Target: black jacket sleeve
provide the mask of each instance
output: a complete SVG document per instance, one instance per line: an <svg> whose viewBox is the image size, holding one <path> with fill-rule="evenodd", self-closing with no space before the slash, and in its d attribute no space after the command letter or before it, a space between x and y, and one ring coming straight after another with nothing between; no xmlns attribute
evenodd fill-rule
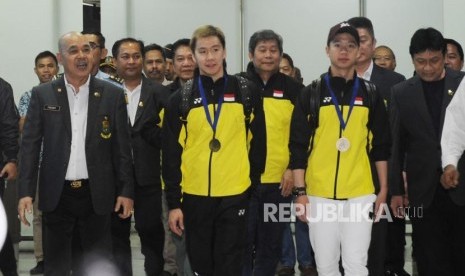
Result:
<svg viewBox="0 0 465 276"><path fill-rule="evenodd" d="M252 119L250 123L250 132L252 136L250 143L249 159L250 163L250 177L253 185L259 183L261 174L263 173L265 168L266 150L266 141L265 118L263 106L263 100L260 93L260 90L253 82L249 81L248 86L251 91L252 100L253 106Z"/></svg>
<svg viewBox="0 0 465 276"><path fill-rule="evenodd" d="M376 94L370 97L375 101L371 103L370 114L370 130L373 135L372 144L372 148L370 152L370 159L375 162L378 161L388 161L390 154L390 132L387 111L382 95L377 90L370 92Z"/></svg>
<svg viewBox="0 0 465 276"><path fill-rule="evenodd" d="M166 110L165 108L162 132L162 175L165 185L165 189L166 197L169 209L173 209L180 208L182 195L181 190L181 182L182 178L181 167L181 157L183 149L179 141L180 132L183 131L183 122L181 121L179 108L181 99L181 91L179 90L170 97Z"/></svg>
<svg viewBox="0 0 465 276"><path fill-rule="evenodd" d="M0 145L2 153L6 157L6 161L11 160L16 160L19 148L19 144L18 140L19 136L19 115L14 101L12 88L10 84L2 79L0 79Z"/></svg>
<svg viewBox="0 0 465 276"><path fill-rule="evenodd" d="M388 169L388 177L389 193L392 195L401 195L405 194L402 172L405 166L405 145L406 141L405 134L401 125L400 116L398 106L398 100L395 94L396 93L394 89L392 89L389 113L389 120L391 129L392 137L391 157L390 157Z"/></svg>
<svg viewBox="0 0 465 276"><path fill-rule="evenodd" d="M43 135L43 128L42 117L40 108L42 105L38 94L37 87L34 87L31 93L31 98L26 117L27 117L23 130L20 150L21 162L19 169L18 191L19 199L28 196L34 198L36 194L37 181L37 177L39 166L39 159Z"/></svg>
<svg viewBox="0 0 465 276"><path fill-rule="evenodd" d="M151 100L152 101L151 105L150 116L147 117L147 122L144 122L144 125L141 131L141 135L146 142L153 146L157 148L161 148L161 138L162 134L161 125L166 107L170 96L170 90L166 87L152 82L152 92L153 92ZM150 81L144 78L143 82L144 81Z"/></svg>
<svg viewBox="0 0 465 276"><path fill-rule="evenodd" d="M307 167L308 153L311 136L315 128L309 123L310 105L310 96L312 92L311 86L306 86L297 97L292 115L291 122L289 143L290 157L290 169L304 169Z"/></svg>

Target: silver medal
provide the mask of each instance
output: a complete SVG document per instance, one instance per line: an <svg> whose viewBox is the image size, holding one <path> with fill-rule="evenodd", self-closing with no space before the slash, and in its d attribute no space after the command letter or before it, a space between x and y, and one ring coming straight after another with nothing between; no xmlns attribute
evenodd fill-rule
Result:
<svg viewBox="0 0 465 276"><path fill-rule="evenodd" d="M337 140L336 145L337 150L341 152L346 152L350 147L350 142L347 138L343 137L342 137Z"/></svg>

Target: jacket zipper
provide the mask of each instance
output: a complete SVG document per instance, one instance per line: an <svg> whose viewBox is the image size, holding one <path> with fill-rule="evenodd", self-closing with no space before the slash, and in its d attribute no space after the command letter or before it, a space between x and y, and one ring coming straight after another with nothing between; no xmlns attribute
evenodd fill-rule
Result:
<svg viewBox="0 0 465 276"><path fill-rule="evenodd" d="M210 150L209 164L208 175L208 197L212 196L211 195L211 175L212 163L212 159L213 151Z"/></svg>
<svg viewBox="0 0 465 276"><path fill-rule="evenodd" d="M209 164L208 173L208 197L212 196L211 195L211 178L212 164L212 160L213 152L210 148ZM213 101L213 108L214 112L213 112L215 115L215 109L216 111L215 104ZM216 130L214 130L213 137L212 139L215 138L216 132ZM215 91L211 90L211 95L214 96L214 92Z"/></svg>
<svg viewBox="0 0 465 276"><path fill-rule="evenodd" d="M336 194L337 192L338 176L340 157L341 152L338 149L337 151L337 155L336 168L334 184L334 188L333 199L337 199ZM341 94L342 95L341 100L341 113L343 117L343 107L344 91L342 91ZM340 126L339 138L342 138L342 126Z"/></svg>

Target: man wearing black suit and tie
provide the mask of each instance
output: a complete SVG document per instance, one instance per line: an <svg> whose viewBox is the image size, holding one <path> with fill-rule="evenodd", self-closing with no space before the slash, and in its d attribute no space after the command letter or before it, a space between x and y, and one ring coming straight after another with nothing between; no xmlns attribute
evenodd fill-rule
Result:
<svg viewBox="0 0 465 276"><path fill-rule="evenodd" d="M386 270L391 272L395 271L395 276L404 276L409 275L403 270L404 262L405 224L405 219L396 219L390 224L386 219L382 219L375 223L372 228L372 234L368 258L368 265L370 276L384 275L385 271L385 262L388 259L385 252L389 252L388 256L396 256L395 263L388 265L396 267L387 267ZM377 87L384 99L386 104L389 101L391 88L396 84L405 81L405 77L398 73L388 70L377 65L373 61L373 57L376 45L376 39L374 33L374 29L371 20L365 17L353 17L348 22L356 28L360 37L360 54L357 60L357 65L356 69L358 76L374 83ZM384 191L380 188L377 175L373 179L375 186L376 194L384 194L387 198L388 190ZM394 241L387 243L388 235ZM372 161L372 171L375 171L374 163ZM387 271L386 275L391 275Z"/></svg>
<svg viewBox="0 0 465 276"><path fill-rule="evenodd" d="M74 229L77 228L80 233L85 263L81 266L84 274L90 274L94 262L107 261L111 247L110 224L112 212L119 212L120 217L125 218L130 216L133 206L134 185L127 119L127 114L123 91L112 84L91 77L91 48L86 38L78 32L70 32L60 38L57 58L64 68L64 77L33 88L26 121L24 127L20 154L22 162L20 168L18 213L23 224L29 225L24 213L32 211L32 203L35 192L40 150L43 140L43 156L39 177L39 207L43 213L45 268L45 275L71 275L71 242Z"/></svg>
<svg viewBox="0 0 465 276"><path fill-rule="evenodd" d="M142 71L144 55L144 45L142 41L131 38L125 38L115 42L112 48L117 73L123 80L123 86L126 98L131 136L131 144L134 162L135 184L134 211L135 226L141 241L141 250L145 257L144 267L147 276L159 276L163 271L163 263L164 230L161 218L161 176L160 161L161 133L159 113L165 105L170 93L167 88L143 76ZM113 251L119 267L121 275L132 276L130 239L130 218L124 219L113 216L112 221L112 227Z"/></svg>
<svg viewBox="0 0 465 276"><path fill-rule="evenodd" d="M392 158L389 168L389 188L392 195L391 206L396 216L409 215L413 228L413 248L419 275L465 275L465 267L463 261L465 249L465 189L440 184L441 170L441 148L440 141L444 121L446 109L465 73L444 68L446 48L443 37L440 32L432 28L417 30L411 40L409 51L415 68L416 75L404 82L393 87L390 105L390 121L393 139L392 150ZM404 190L402 172L404 166L407 177L410 208L405 213L403 195L408 192ZM458 166L460 173L465 173L462 159ZM465 184L460 182L459 187Z"/></svg>

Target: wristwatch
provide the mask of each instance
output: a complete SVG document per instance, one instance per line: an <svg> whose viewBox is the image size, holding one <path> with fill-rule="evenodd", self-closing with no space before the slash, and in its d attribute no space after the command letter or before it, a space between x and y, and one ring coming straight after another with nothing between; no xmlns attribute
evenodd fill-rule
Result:
<svg viewBox="0 0 465 276"><path fill-rule="evenodd" d="M304 186L302 187L293 187L292 191L292 195L295 197L301 196L303 195L307 195L306 191L306 187Z"/></svg>

